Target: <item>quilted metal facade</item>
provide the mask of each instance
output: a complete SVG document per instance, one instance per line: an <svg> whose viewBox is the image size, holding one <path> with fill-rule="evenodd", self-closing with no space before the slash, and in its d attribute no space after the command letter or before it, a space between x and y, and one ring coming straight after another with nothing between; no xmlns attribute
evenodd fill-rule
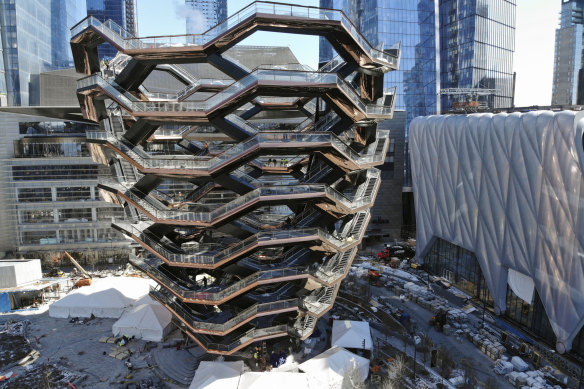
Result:
<svg viewBox="0 0 584 389"><path fill-rule="evenodd" d="M410 126L410 137L419 255L422 259L436 238L441 238L475 253L494 300L496 314L504 312L509 269L514 270L532 278L557 338L556 348L560 353L571 349L572 342L584 323L584 160L583 137L584 113L539 111L525 113L419 117Z"/></svg>

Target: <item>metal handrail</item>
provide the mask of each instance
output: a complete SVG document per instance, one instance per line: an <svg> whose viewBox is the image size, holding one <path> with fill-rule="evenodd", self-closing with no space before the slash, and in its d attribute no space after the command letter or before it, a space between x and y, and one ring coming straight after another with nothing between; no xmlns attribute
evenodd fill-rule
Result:
<svg viewBox="0 0 584 389"><path fill-rule="evenodd" d="M194 46L204 46L219 38L228 31L241 24L257 14L279 16L288 16L306 19L333 21L339 21L344 28L353 38L360 48L372 58L380 63L385 63L390 66L397 67L399 63L399 56L378 49L372 46L344 13L338 10L261 1L256 1L205 32L201 34L192 34L136 38L120 26L110 20L102 22L93 16L89 16L71 28L71 37L76 36L91 26L104 33L120 47L124 49L132 49L150 47L154 48L167 47Z"/></svg>

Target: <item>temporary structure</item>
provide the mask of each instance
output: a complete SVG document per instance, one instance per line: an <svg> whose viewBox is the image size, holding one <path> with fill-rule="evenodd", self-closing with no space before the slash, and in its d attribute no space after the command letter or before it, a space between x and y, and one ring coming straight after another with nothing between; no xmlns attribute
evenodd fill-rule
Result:
<svg viewBox="0 0 584 389"><path fill-rule="evenodd" d="M277 372L265 372L261 373L257 372L247 372L242 374L240 380L238 389L272 388L287 389L309 388L311 387L308 375L303 373ZM312 387L316 387L314 384Z"/></svg>
<svg viewBox="0 0 584 389"><path fill-rule="evenodd" d="M132 306L136 307L137 306L145 304L160 304L155 300L148 294L147 294L145 295L139 299L133 302L132 301Z"/></svg>
<svg viewBox="0 0 584 389"><path fill-rule="evenodd" d="M131 305L137 305L135 301L146 302L148 301L145 296L149 293L150 286L155 284L152 280L132 277L110 277L103 279L95 279L92 285L75 290L60 300L50 305L48 314L52 317L64 318L71 317L90 317L92 314L97 317L120 318L125 309Z"/></svg>
<svg viewBox="0 0 584 389"><path fill-rule="evenodd" d="M144 278L134 277L109 277L102 279L94 279L94 284L90 287L95 290L102 289L112 288L116 289L126 297L132 300L138 300L149 294L150 286L155 286L156 284L153 280Z"/></svg>
<svg viewBox="0 0 584 389"><path fill-rule="evenodd" d="M201 362L189 387L189 389L237 389L239 384L240 376L243 370L243 361L230 362L218 361L201 361Z"/></svg>
<svg viewBox="0 0 584 389"><path fill-rule="evenodd" d="M157 302L152 304L142 304L124 312L120 319L113 324L112 331L114 336L124 335L133 336L149 341L154 341L158 342L163 340L165 336L169 334L172 329L171 324L172 314L164 307Z"/></svg>
<svg viewBox="0 0 584 389"><path fill-rule="evenodd" d="M362 381L366 380L369 370L369 360L354 354L341 347L335 346L307 361L299 365L299 368L310 376L310 380L320 383L320 388L336 388L341 387L344 375L351 373L354 370L359 373Z"/></svg>
<svg viewBox="0 0 584 389"><path fill-rule="evenodd" d="M56 318L79 317L89 317L93 314L95 317L110 318L119 318L131 301L116 289L113 288L95 291L89 287L71 293L50 305L49 310L49 315Z"/></svg>
<svg viewBox="0 0 584 389"><path fill-rule="evenodd" d="M373 344L370 330L369 323L362 321L336 320L333 323L331 339L331 346L337 346L347 348L372 350Z"/></svg>

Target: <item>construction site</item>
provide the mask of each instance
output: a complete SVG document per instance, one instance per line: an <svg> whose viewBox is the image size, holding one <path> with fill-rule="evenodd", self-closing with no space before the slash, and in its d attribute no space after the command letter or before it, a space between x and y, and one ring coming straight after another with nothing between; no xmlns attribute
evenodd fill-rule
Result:
<svg viewBox="0 0 584 389"><path fill-rule="evenodd" d="M316 387L325 384L338 388L354 380L354 387L384 388L391 383L394 387L415 388L466 387L515 388L519 382L523 387L556 388L576 387L576 380L568 373L557 369L530 345L498 324L491 313L483 310L464 293L441 279L427 274L408 258L415 250L414 241L382 246L375 258L358 255L339 290L334 307L319 320L312 335L304 340L289 338L257 341L229 355L210 353L187 335L168 309L149 295L157 283L134 269L104 271L92 273L81 269L55 277L26 281L24 285L54 281L59 287L36 302L1 314L0 355L2 388L48 387L107 388L197 388L218 387L231 388L266 387L277 384L283 387ZM389 252L398 256L383 257Z"/></svg>
<svg viewBox="0 0 584 389"><path fill-rule="evenodd" d="M379 168L385 162L390 143L390 131L377 129L378 122L394 117L395 89L384 88L383 75L399 68L400 44L381 49L371 46L342 11L258 1L251 4L203 34L137 38L115 23L88 16L71 29L71 44L77 72L85 75L77 81L77 95L83 118L96 126L85 134L92 159L110 173L98 178L100 196L118 210L111 218L111 226L125 236L131 249L129 263L88 270L76 256L62 250L42 266L39 259L0 260L0 388L275 388L579 388L584 367L571 353L555 352L548 343L520 332L484 301L467 280L433 270L417 250L417 239L387 241L368 246L363 242L382 180ZM339 55L316 70L276 54L272 63L263 63L257 49L238 45L256 30L323 36ZM481 102L495 90L451 90L444 93L460 97L460 108L482 110ZM112 61L100 62L97 47L107 42L119 52Z"/></svg>

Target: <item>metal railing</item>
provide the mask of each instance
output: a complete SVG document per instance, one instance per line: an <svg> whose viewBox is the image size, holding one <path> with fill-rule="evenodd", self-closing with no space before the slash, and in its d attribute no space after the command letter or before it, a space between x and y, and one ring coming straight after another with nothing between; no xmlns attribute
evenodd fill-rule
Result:
<svg viewBox="0 0 584 389"><path fill-rule="evenodd" d="M257 14L279 16L288 16L302 19L328 21L339 21L344 28L361 48L366 53L374 60L392 67L397 68L400 56L379 50L371 45L343 12L339 10L325 9L314 7L257 1L242 9L214 27L201 34L191 34L137 38L112 21L101 22L93 16L89 16L71 28L71 37L76 36L91 26L100 31L123 49L157 48L191 46L203 46L219 38L228 31L245 22Z"/></svg>
<svg viewBox="0 0 584 389"><path fill-rule="evenodd" d="M206 332L218 332L225 333L236 326L249 319L255 317L259 314L286 309L298 308L301 306L299 299L293 299L285 300L269 303L258 303L238 313L233 317L223 323L219 323L207 322L193 319L193 315L186 310L182 305L163 293L151 289L150 293L157 297L159 301L167 305L191 327L195 330L202 330Z"/></svg>
<svg viewBox="0 0 584 389"><path fill-rule="evenodd" d="M299 199L304 200L325 197L329 198L349 211L355 210L367 205L372 205L377 190L372 189L380 185L380 172L374 168L367 171L368 176L367 180L359 186L364 192L370 187L367 194L360 195L358 192L351 200L333 188L324 184L317 184L264 187L257 188L213 210L207 210L198 205L192 205L188 210L170 209L161 203L152 202L152 195L140 191L112 179L100 178L99 183L104 189L111 188L112 191L116 191L135 204L142 207L156 219L210 224L243 210L262 201L275 201Z"/></svg>
<svg viewBox="0 0 584 389"><path fill-rule="evenodd" d="M133 96L111 80L106 80L97 74L82 78L77 81L78 88L90 88L94 86L99 86L114 99L135 115L148 112L201 112L208 113L224 105L234 97L261 81L272 81L280 83L285 82L296 87L303 85L336 85L339 89L362 113L372 118L389 118L393 114L395 99L392 99L392 106L366 104L352 87L344 80L335 73L325 73L300 71L277 70L257 68L249 74L204 101L147 101L149 102L139 101Z"/></svg>
<svg viewBox="0 0 584 389"><path fill-rule="evenodd" d="M295 133L277 132L261 132L256 134L244 141L233 146L214 158L190 156L152 157L144 153L142 157L136 152L140 147L129 148L112 136L108 136L107 132L86 132L86 138L92 140L106 140L124 153L145 169L174 169L199 170L209 174L232 163L239 163L246 152L255 151L258 146L262 147L281 148L287 147L294 151L300 142L304 148L312 144L321 148L329 144L348 160L361 167L377 163L383 163L385 156L384 149L372 154L361 155L355 151L335 134L328 132ZM386 141L389 137L389 130L378 131L378 140L382 139ZM293 159L286 162L286 167L292 166L297 160Z"/></svg>
<svg viewBox="0 0 584 389"><path fill-rule="evenodd" d="M235 244L221 250L214 248L207 250L202 245L194 249L198 252L191 253L187 252L174 252L161 245L159 236L155 239L146 234L131 224L119 222L113 223L120 229L142 241L145 245L170 262L177 263L185 263L205 265L213 265L242 255L251 250L261 246L265 247L282 245L290 243L298 243L318 240L337 251L343 251L360 241L365 231L366 221L369 217L369 210L355 214L352 222L348 223L341 233L336 237L319 228L307 228L277 231L267 231L257 233Z"/></svg>

